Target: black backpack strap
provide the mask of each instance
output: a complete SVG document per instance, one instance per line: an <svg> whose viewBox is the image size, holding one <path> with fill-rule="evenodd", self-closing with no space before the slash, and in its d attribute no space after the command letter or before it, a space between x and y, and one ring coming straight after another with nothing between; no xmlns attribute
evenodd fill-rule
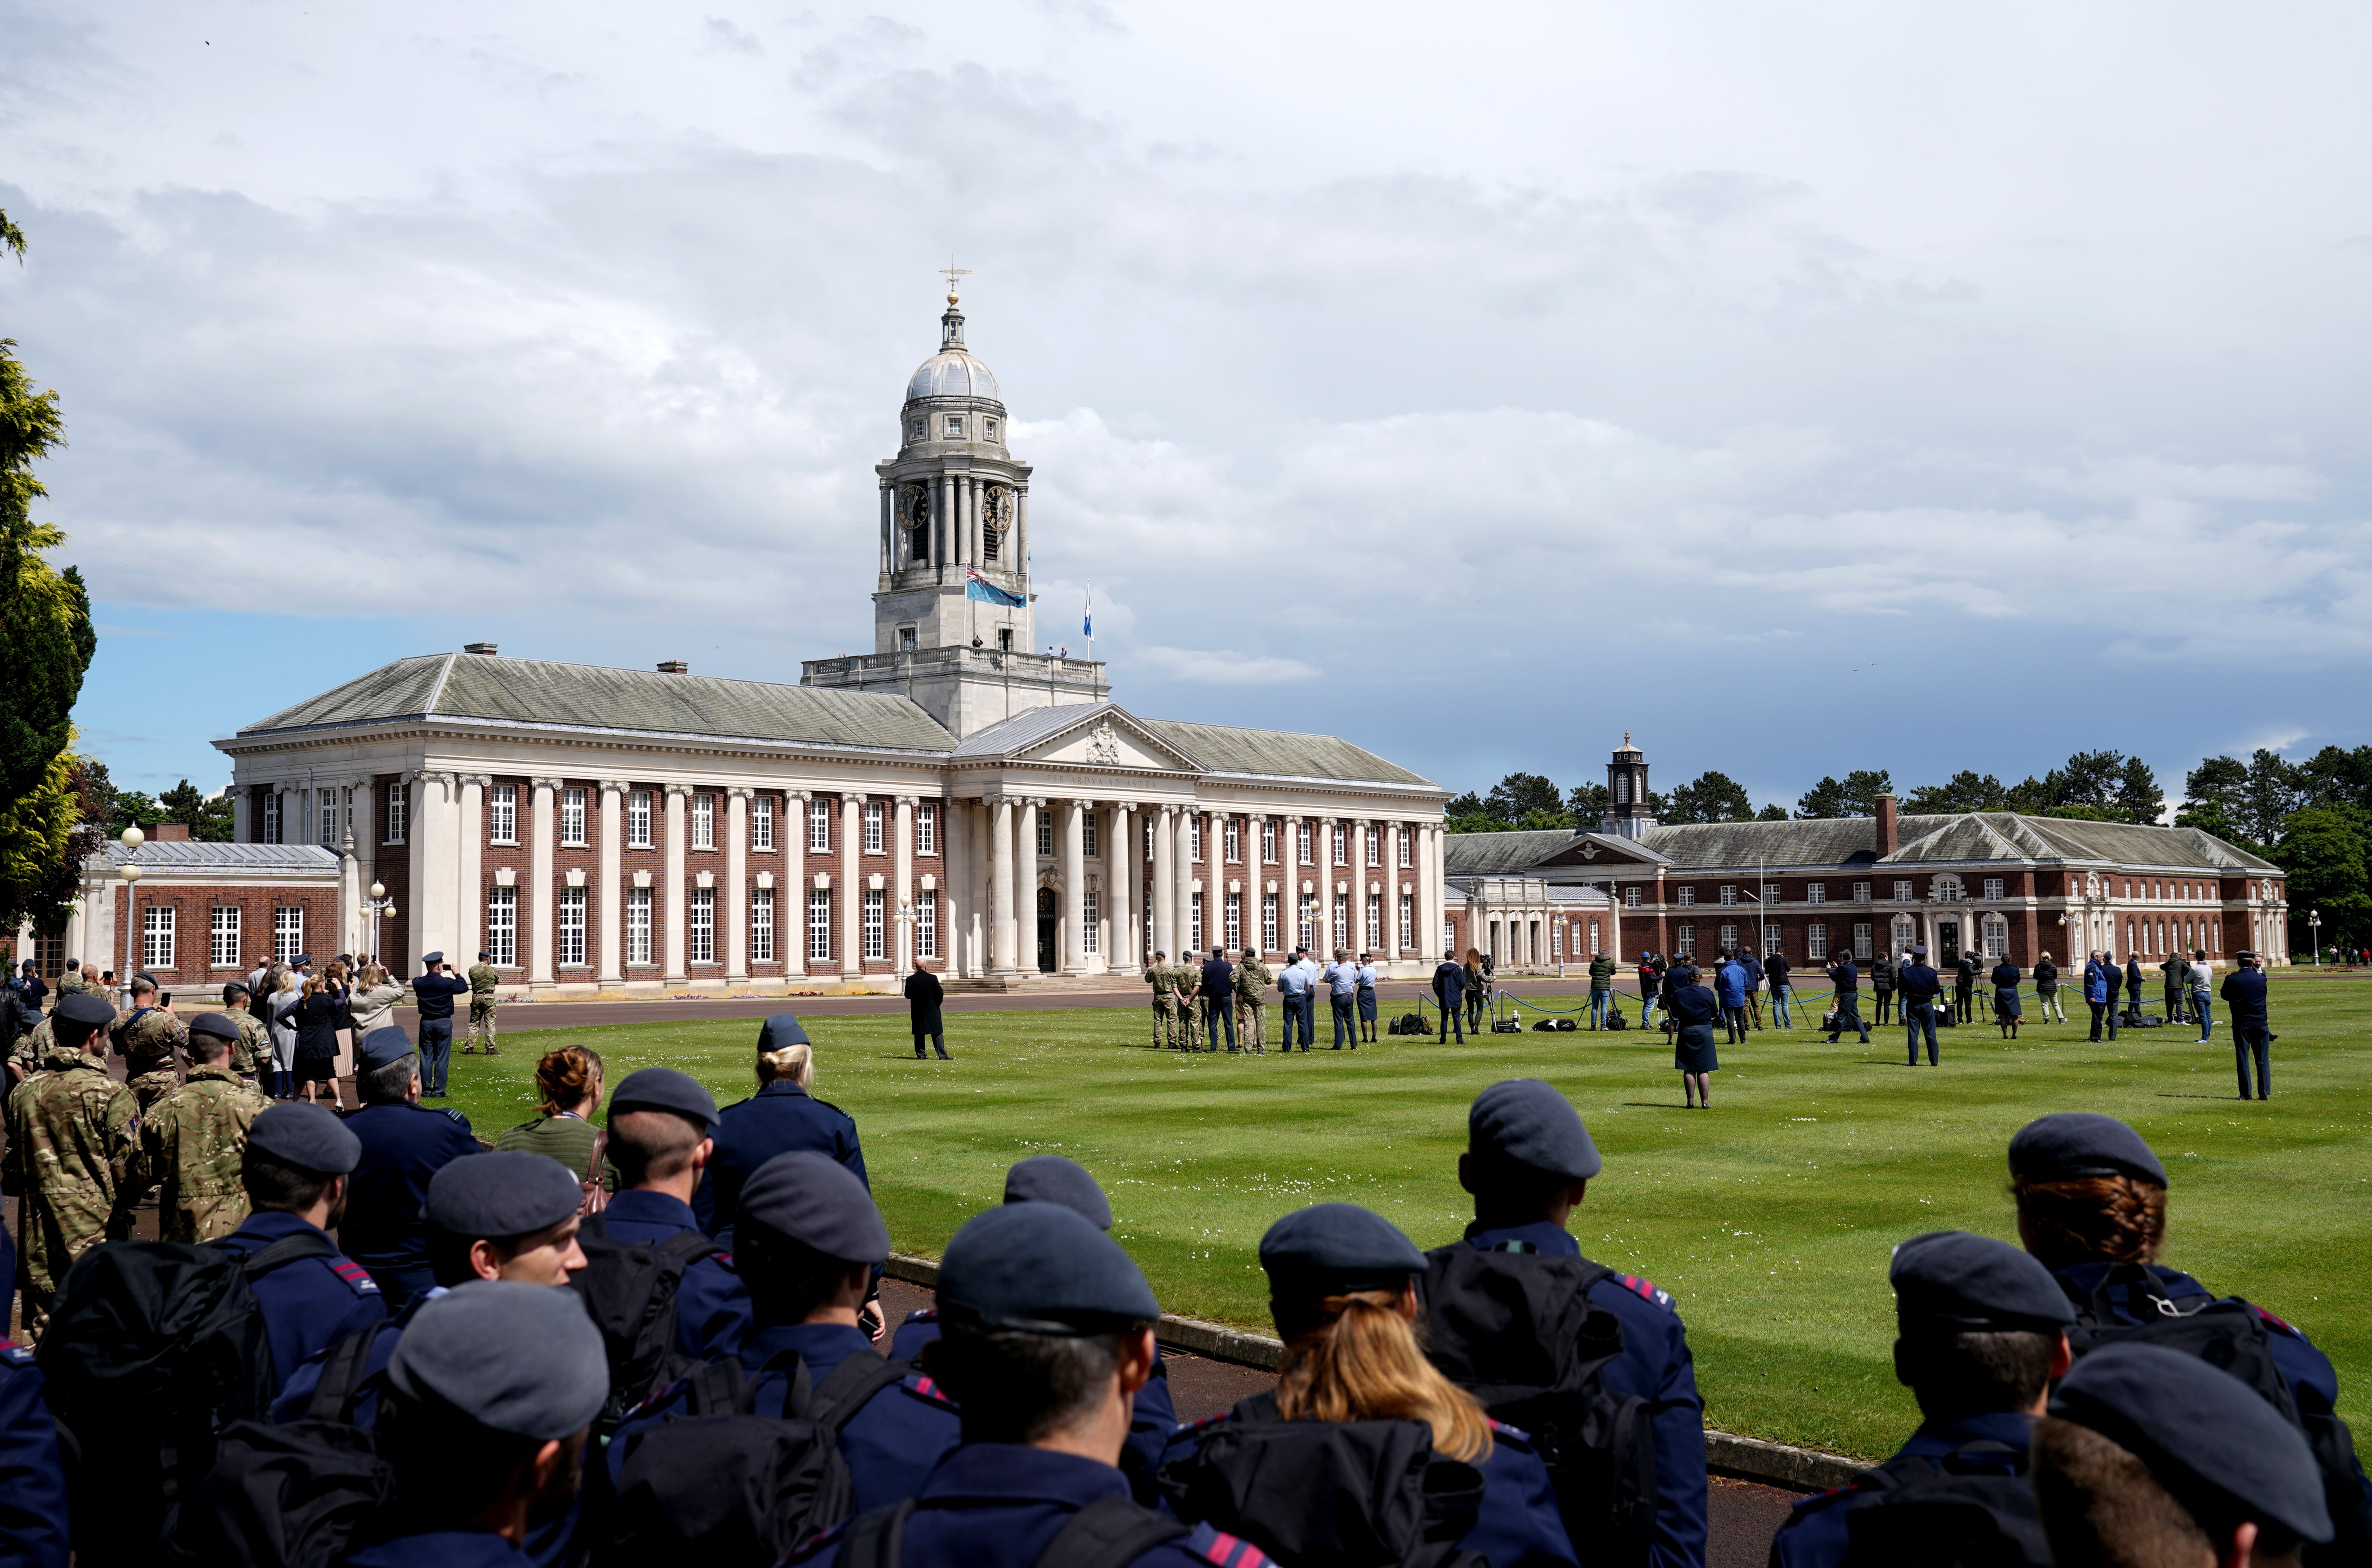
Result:
<svg viewBox="0 0 2372 1568"><path fill-rule="evenodd" d="M862 1352L844 1357L815 1389L804 1416L839 1432L880 1389L902 1380L913 1368L908 1362L892 1358L878 1358Z"/></svg>
<svg viewBox="0 0 2372 1568"><path fill-rule="evenodd" d="M1188 1526L1120 1496L1104 1496L1080 1508L1060 1529L1037 1559L1033 1568L1122 1568L1155 1546L1190 1534Z"/></svg>
<svg viewBox="0 0 2372 1568"><path fill-rule="evenodd" d="M838 1560L839 1568L897 1568L901 1556L905 1523L918 1506L916 1501L910 1497L895 1504L860 1515L849 1527L843 1538Z"/></svg>
<svg viewBox="0 0 2372 1568"><path fill-rule="evenodd" d="M374 1325L350 1332L333 1343L326 1353L318 1383L303 1414L307 1420L351 1422L350 1401L366 1379L367 1364L382 1325Z"/></svg>
<svg viewBox="0 0 2372 1568"><path fill-rule="evenodd" d="M338 1249L321 1231L308 1227L304 1231L285 1237L245 1257L242 1267L246 1278L251 1282L285 1265L308 1259L339 1257Z"/></svg>
<svg viewBox="0 0 2372 1568"><path fill-rule="evenodd" d="M698 1230L688 1230L670 1237L654 1247L653 1255L661 1264L680 1273L704 1257L726 1255L727 1249Z"/></svg>
<svg viewBox="0 0 2372 1568"><path fill-rule="evenodd" d="M693 1368L687 1377L688 1413L696 1416L749 1413L749 1392L738 1359L727 1358L704 1362Z"/></svg>

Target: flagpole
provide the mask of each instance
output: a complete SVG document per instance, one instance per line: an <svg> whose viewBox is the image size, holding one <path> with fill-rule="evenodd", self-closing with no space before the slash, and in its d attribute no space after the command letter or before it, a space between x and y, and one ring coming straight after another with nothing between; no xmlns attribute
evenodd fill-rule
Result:
<svg viewBox="0 0 2372 1568"><path fill-rule="evenodd" d="M1092 604L1092 579L1087 582L1083 627L1087 647L1087 656L1088 662L1093 662Z"/></svg>

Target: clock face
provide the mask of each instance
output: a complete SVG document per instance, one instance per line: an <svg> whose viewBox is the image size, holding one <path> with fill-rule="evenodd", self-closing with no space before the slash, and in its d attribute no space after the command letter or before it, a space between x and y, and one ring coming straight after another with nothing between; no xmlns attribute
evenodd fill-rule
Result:
<svg viewBox="0 0 2372 1568"><path fill-rule="evenodd" d="M1014 494L1010 489L1003 485L992 484L986 488L983 496L983 518L993 526L1001 530L1008 528L1014 519L1016 506Z"/></svg>
<svg viewBox="0 0 2372 1568"><path fill-rule="evenodd" d="M930 502L927 486L914 484L904 487L900 510L901 524L909 529L920 528L928 523L930 515Z"/></svg>

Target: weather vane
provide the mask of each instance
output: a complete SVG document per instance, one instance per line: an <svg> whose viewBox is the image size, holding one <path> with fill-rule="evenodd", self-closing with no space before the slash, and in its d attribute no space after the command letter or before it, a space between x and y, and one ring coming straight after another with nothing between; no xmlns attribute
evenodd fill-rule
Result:
<svg viewBox="0 0 2372 1568"><path fill-rule="evenodd" d="M969 275L971 269L956 267L951 264L949 268L939 270L948 280L948 303L951 307L957 303L957 280L965 275Z"/></svg>

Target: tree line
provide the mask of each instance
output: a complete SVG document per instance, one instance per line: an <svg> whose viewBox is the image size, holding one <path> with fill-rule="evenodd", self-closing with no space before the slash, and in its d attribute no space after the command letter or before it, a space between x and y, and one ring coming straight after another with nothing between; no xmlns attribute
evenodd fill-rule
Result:
<svg viewBox="0 0 2372 1568"><path fill-rule="evenodd" d="M2227 756L2208 757L2188 773L2173 823L2200 829L2285 868L2295 923L2302 927L2308 910L2320 912L2324 946L2361 946L2372 940L2372 744L2351 749L2329 745L2300 763L2262 748L2246 761ZM1793 810L1773 802L1756 809L1746 789L1726 772L1709 770L1668 792L1649 792L1649 812L1667 825L1874 817L1879 795L1895 793L1905 816L1990 811L2135 824L2158 824L2167 817L2167 801L2153 772L2144 761L2111 749L2075 753L2063 766L2007 786L1994 775L1963 769L1943 783L1897 792L1888 770L1855 770L1820 779L1798 797ZM1544 774L1511 772L1485 792L1469 791L1447 803L1447 830L1456 833L1595 829L1611 804L1605 784L1592 782L1563 790ZM2293 935L2293 950L2306 947L2304 929Z"/></svg>

